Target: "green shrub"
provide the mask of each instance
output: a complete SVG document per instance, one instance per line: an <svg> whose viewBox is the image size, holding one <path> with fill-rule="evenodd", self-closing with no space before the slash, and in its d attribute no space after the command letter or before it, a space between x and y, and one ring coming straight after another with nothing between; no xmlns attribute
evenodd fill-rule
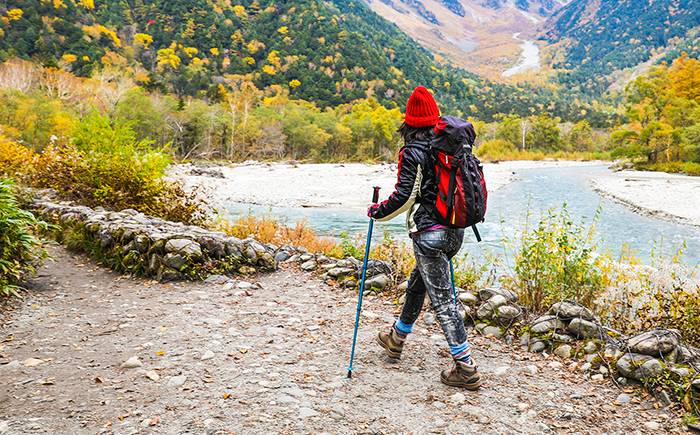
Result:
<svg viewBox="0 0 700 435"><path fill-rule="evenodd" d="M687 162L683 167L683 172L689 175L694 176L700 176L700 163L691 162Z"/></svg>
<svg viewBox="0 0 700 435"><path fill-rule="evenodd" d="M31 213L19 209L13 189L13 183L7 179L0 179L0 296L19 295L20 287L17 285L25 275L34 273L41 262L48 257L47 251L42 248L42 243L34 235L34 231L50 229L48 224L35 218Z"/></svg>
<svg viewBox="0 0 700 435"><path fill-rule="evenodd" d="M34 160L31 182L34 186L52 188L58 191L64 198L93 208L98 206L118 210L131 208L159 218L196 225L207 225L209 218L206 203L196 190L188 192L180 183L165 181L162 177L170 159L162 149L152 149L149 142L137 141L128 123L117 122L112 125L106 116L92 114L76 125L71 132L72 142L67 145L48 148Z"/></svg>
<svg viewBox="0 0 700 435"><path fill-rule="evenodd" d="M514 241L511 247L515 252L515 276L504 276L504 285L512 289L518 294L519 302L535 313L542 313L554 302L565 299L572 300L593 309L593 302L603 290L602 277L592 256L595 246L592 242L598 212L587 230L583 219L579 225L573 222L564 204L560 209L553 207L541 219L537 227L533 229L526 225L519 239Z"/></svg>

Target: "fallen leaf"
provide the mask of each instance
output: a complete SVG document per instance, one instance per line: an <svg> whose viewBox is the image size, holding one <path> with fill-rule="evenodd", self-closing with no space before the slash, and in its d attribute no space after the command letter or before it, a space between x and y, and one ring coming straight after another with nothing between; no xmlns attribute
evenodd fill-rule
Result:
<svg viewBox="0 0 700 435"><path fill-rule="evenodd" d="M227 399L232 396L228 393L225 393L224 395L224 399Z"/></svg>
<svg viewBox="0 0 700 435"><path fill-rule="evenodd" d="M44 359L43 360L43 361L48 362L56 359L54 358L46 358Z"/></svg>
<svg viewBox="0 0 700 435"><path fill-rule="evenodd" d="M86 265L84 264L79 264L74 267L83 267ZM106 425L105 427L107 427ZM111 426L111 423L110 424Z"/></svg>
<svg viewBox="0 0 700 435"><path fill-rule="evenodd" d="M164 331L168 329L167 327L164 327L160 329L160 331Z"/></svg>
<svg viewBox="0 0 700 435"><path fill-rule="evenodd" d="M125 414L121 415L118 418L121 420L130 416L130 413Z"/></svg>
<svg viewBox="0 0 700 435"><path fill-rule="evenodd" d="M102 383L104 382L102 378L98 377L97 377L94 379L95 383Z"/></svg>
<svg viewBox="0 0 700 435"><path fill-rule="evenodd" d="M150 419L149 426L154 426L158 424L159 420L159 418L157 417L155 418L151 420Z"/></svg>
<svg viewBox="0 0 700 435"><path fill-rule="evenodd" d="M240 353L244 354L247 353L248 349L239 349Z"/></svg>
<svg viewBox="0 0 700 435"><path fill-rule="evenodd" d="M159 356L165 355L164 354L165 352L163 351L158 351L156 355Z"/></svg>
<svg viewBox="0 0 700 435"><path fill-rule="evenodd" d="M209 379L200 379L205 383L213 383L216 381Z"/></svg>
<svg viewBox="0 0 700 435"><path fill-rule="evenodd" d="M50 380L49 381L45 381L40 384L43 385L47 385L45 386L51 385L55 385L55 382Z"/></svg>
<svg viewBox="0 0 700 435"><path fill-rule="evenodd" d="M112 422L111 421L109 422L104 425L103 424L103 428L108 428L112 426Z"/></svg>

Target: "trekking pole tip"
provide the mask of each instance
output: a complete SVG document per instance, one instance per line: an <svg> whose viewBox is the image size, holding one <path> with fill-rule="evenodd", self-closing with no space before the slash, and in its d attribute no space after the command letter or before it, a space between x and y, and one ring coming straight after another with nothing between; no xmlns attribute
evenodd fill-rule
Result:
<svg viewBox="0 0 700 435"><path fill-rule="evenodd" d="M350 379L352 376L352 370L348 370L347 378Z"/></svg>

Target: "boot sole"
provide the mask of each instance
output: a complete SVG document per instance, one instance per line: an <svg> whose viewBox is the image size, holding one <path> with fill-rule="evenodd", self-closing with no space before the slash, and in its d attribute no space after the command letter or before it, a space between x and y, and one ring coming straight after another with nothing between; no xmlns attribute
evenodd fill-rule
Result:
<svg viewBox="0 0 700 435"><path fill-rule="evenodd" d="M480 379L479 379L472 383L454 382L450 381L444 377L444 376L441 372L440 376L441 382L449 386L460 387L469 390L473 391L479 389L482 384Z"/></svg>
<svg viewBox="0 0 700 435"><path fill-rule="evenodd" d="M388 345L382 341L379 335L377 335L376 340L381 346L385 349L387 356L393 359L400 359L401 353L401 351L397 352Z"/></svg>

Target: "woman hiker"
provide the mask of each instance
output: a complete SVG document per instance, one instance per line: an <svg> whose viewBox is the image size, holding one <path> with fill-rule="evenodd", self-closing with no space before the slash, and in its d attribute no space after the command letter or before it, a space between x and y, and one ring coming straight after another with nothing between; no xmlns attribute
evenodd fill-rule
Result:
<svg viewBox="0 0 700 435"><path fill-rule="evenodd" d="M399 359L406 339L421 312L426 292L429 296L436 316L442 328L454 359L454 367L441 372L440 379L445 384L472 390L478 389L482 383L471 355L471 349L463 322L454 299L449 261L460 249L463 239L464 230L450 228L440 225L429 208L422 204L435 203L437 185L435 171L430 162L429 144L440 115L436 102L430 92L424 86L418 86L408 100L404 122L398 130L405 144L399 152L398 181L394 191L387 200L371 206L368 211L369 217L379 221L387 221L406 211L407 230L413 243L416 265L410 276L406 291L406 299L399 317L389 329L379 333L377 340L390 358Z"/></svg>

